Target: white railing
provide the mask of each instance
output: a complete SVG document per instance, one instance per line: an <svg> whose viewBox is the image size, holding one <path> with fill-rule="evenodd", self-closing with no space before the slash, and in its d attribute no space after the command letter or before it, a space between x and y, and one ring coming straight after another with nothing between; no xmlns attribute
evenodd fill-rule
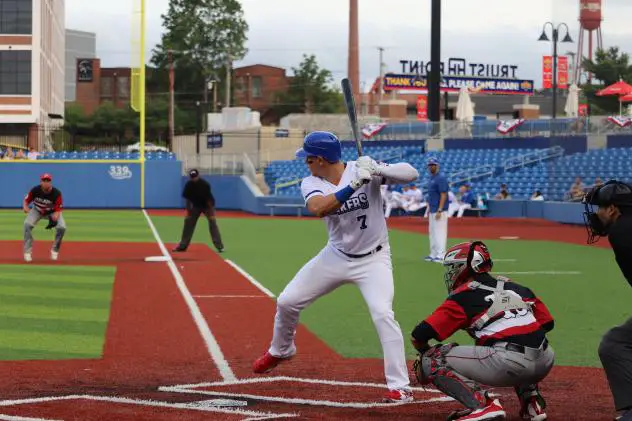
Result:
<svg viewBox="0 0 632 421"><path fill-rule="evenodd" d="M449 184L454 185L465 182L468 182L485 177L489 177L494 175L495 167L491 165L482 165L482 166L471 168L466 169L456 172L450 174L448 179L450 180Z"/></svg>
<svg viewBox="0 0 632 421"><path fill-rule="evenodd" d="M527 165L559 157L564 156L564 149L560 146L554 146L543 150L539 150L534 152L513 157L508 159L503 162L503 167L505 171L516 168L523 167Z"/></svg>

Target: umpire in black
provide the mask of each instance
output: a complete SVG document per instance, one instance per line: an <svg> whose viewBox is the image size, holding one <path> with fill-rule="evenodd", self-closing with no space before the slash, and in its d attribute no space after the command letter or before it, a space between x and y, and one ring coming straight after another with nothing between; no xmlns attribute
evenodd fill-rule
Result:
<svg viewBox="0 0 632 421"><path fill-rule="evenodd" d="M221 253L224 248L215 216L215 200L211 192L210 184L199 176L198 170L193 169L189 171L190 180L185 184L182 195L186 200L186 205L187 215L185 221L181 240L178 246L172 250L175 252L182 252L186 251L190 243L199 217L202 213L207 217L211 239L217 251Z"/></svg>
<svg viewBox="0 0 632 421"><path fill-rule="evenodd" d="M588 243L593 243L603 236L607 236L613 250L616 261L628 283L632 286L632 186L616 180L611 180L606 183L589 191L584 198L583 202L585 207L584 218L589 235ZM614 400L615 406L620 415L615 419L622 421L632 421L632 317L624 323L610 330L604 335L599 346L599 356L605 371ZM597 211L593 212L593 206L597 206Z"/></svg>

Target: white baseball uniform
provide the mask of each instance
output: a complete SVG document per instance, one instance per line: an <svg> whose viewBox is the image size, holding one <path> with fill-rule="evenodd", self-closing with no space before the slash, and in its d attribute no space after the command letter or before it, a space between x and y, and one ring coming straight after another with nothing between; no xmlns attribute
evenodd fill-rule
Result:
<svg viewBox="0 0 632 421"><path fill-rule="evenodd" d="M393 312L394 287L388 231L383 212L382 183L398 183L414 181L419 175L411 165L403 163L388 166L383 176L374 176L371 182L361 187L333 214L324 217L329 235L328 242L321 252L302 267L278 298L273 337L269 352L272 356L284 358L296 354L294 338L300 312L318 298L347 283L353 283L359 288L367 305L383 349L385 376L388 387L392 390L409 389L409 379L402 332ZM356 177L356 161L349 161L337 186L323 179L313 176L306 177L301 184L302 194L306 202L315 195L326 196L344 188ZM394 175L403 179L393 179Z"/></svg>
<svg viewBox="0 0 632 421"><path fill-rule="evenodd" d="M450 217L457 213L461 205L460 201L459 201L454 193L450 190L448 192L448 200L449 204L447 214L448 212L448 217Z"/></svg>
<svg viewBox="0 0 632 421"><path fill-rule="evenodd" d="M415 212L427 206L423 201L423 197L422 190L417 188L413 189L407 190L404 194L407 199L406 204L405 202L404 209L408 212Z"/></svg>

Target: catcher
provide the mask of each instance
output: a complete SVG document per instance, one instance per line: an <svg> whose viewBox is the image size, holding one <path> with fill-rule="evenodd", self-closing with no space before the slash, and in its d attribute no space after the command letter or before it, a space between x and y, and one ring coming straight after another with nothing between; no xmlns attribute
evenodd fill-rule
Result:
<svg viewBox="0 0 632 421"><path fill-rule="evenodd" d="M513 387L521 403L520 416L524 419L534 421L546 420L545 402L537 386L549 373L554 363L554 353L546 338L546 333L553 329L554 321L546 306L534 294L530 289L513 282L507 278L490 274L493 264L490 253L483 242L475 241L455 245L447 251L443 264L446 268L445 281L450 296L427 318L412 331L412 344L420 352L412 368L419 384L433 384L438 389L463 404L465 408L451 413L447 420L503 420L506 415L498 399L493 399L482 384L494 387ZM460 329L464 330L475 339L475 346L461 346L455 343L428 345L429 340L444 341Z"/></svg>

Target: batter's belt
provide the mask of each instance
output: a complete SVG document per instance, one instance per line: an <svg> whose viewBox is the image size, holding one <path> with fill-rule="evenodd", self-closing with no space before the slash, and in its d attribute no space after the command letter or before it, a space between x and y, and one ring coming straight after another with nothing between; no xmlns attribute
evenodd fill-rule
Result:
<svg viewBox="0 0 632 421"><path fill-rule="evenodd" d="M353 258L362 258L376 253L380 251L383 247L382 245L378 245L376 248L366 253L362 254L352 254L344 252L343 251L338 249L338 251L339 251L348 257Z"/></svg>

